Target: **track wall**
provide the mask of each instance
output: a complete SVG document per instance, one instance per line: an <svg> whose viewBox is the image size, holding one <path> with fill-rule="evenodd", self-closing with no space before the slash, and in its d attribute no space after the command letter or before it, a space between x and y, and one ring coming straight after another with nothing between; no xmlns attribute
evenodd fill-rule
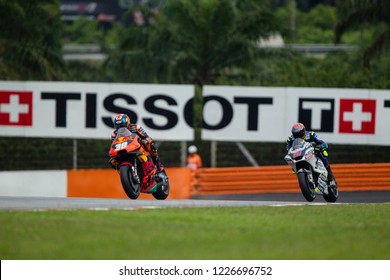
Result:
<svg viewBox="0 0 390 280"><path fill-rule="evenodd" d="M190 199L192 195L222 194L281 193L299 192L297 180L290 168L286 166L241 167L231 168L208 168L200 169L195 173L186 168L166 168L169 177L171 190L168 199ZM119 176L114 170L104 169L90 169L86 170L31 171L0 171L0 196L27 196L50 197L74 197L97 198L127 198L122 188ZM390 190L390 163L378 163L374 164L333 164L332 168L339 185L339 191L346 191ZM149 194L141 194L140 199L155 199Z"/></svg>

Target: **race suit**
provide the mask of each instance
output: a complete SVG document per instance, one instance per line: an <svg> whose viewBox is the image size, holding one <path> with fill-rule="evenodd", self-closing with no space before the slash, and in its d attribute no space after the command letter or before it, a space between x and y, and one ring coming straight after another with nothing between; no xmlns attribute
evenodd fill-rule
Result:
<svg viewBox="0 0 390 280"><path fill-rule="evenodd" d="M318 137L316 133L312 131L306 131L305 137L304 140L315 144L315 152L316 156L320 158L323 162L325 167L328 169L329 165L328 156L328 154L326 150L328 147L327 143L320 139ZM286 145L287 153L290 148L291 148L292 144L295 139L296 138L292 135L287 138L287 141Z"/></svg>
<svg viewBox="0 0 390 280"><path fill-rule="evenodd" d="M163 172L164 170L163 166L159 158L157 149L154 144L153 140L140 125L132 124L130 123L127 128L133 133L136 133L140 138L142 142L141 143L150 154L154 163L157 167L157 171L159 172ZM111 141L112 141L116 138L117 134L117 130L114 130L111 134Z"/></svg>

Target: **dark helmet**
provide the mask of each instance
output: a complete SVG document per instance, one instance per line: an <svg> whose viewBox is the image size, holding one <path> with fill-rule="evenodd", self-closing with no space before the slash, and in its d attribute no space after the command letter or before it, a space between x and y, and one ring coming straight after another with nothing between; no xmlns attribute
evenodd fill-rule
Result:
<svg viewBox="0 0 390 280"><path fill-rule="evenodd" d="M294 138L305 138L306 131L305 126L301 123L295 123L292 128L291 131Z"/></svg>
<svg viewBox="0 0 390 280"><path fill-rule="evenodd" d="M114 119L114 127L116 130L120 128L121 127L128 127L128 126L130 123L130 118L125 114L118 114Z"/></svg>

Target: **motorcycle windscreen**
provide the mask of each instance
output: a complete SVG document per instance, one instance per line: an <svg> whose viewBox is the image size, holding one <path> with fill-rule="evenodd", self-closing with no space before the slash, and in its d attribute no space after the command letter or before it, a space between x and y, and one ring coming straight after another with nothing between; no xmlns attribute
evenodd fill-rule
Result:
<svg viewBox="0 0 390 280"><path fill-rule="evenodd" d="M301 138L298 138L294 140L292 146L292 147L294 150L302 147L303 145L304 147L305 141L305 140Z"/></svg>
<svg viewBox="0 0 390 280"><path fill-rule="evenodd" d="M130 137L132 133L126 128L124 127L122 127L118 129L117 134L115 139L122 137Z"/></svg>

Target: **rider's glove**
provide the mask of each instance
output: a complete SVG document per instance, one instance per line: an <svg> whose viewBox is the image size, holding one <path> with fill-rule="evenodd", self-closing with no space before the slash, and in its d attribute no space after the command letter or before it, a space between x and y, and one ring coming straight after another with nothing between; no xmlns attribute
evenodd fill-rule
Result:
<svg viewBox="0 0 390 280"><path fill-rule="evenodd" d="M328 147L326 143L322 144L320 144L315 146L315 150L318 151L325 151Z"/></svg>
<svg viewBox="0 0 390 280"><path fill-rule="evenodd" d="M325 143L324 143L320 146L322 146L322 149L321 149L323 156L328 157L328 152L326 150L328 147L329 146Z"/></svg>
<svg viewBox="0 0 390 280"><path fill-rule="evenodd" d="M149 143L147 139L141 139L140 142L143 146L147 145Z"/></svg>

